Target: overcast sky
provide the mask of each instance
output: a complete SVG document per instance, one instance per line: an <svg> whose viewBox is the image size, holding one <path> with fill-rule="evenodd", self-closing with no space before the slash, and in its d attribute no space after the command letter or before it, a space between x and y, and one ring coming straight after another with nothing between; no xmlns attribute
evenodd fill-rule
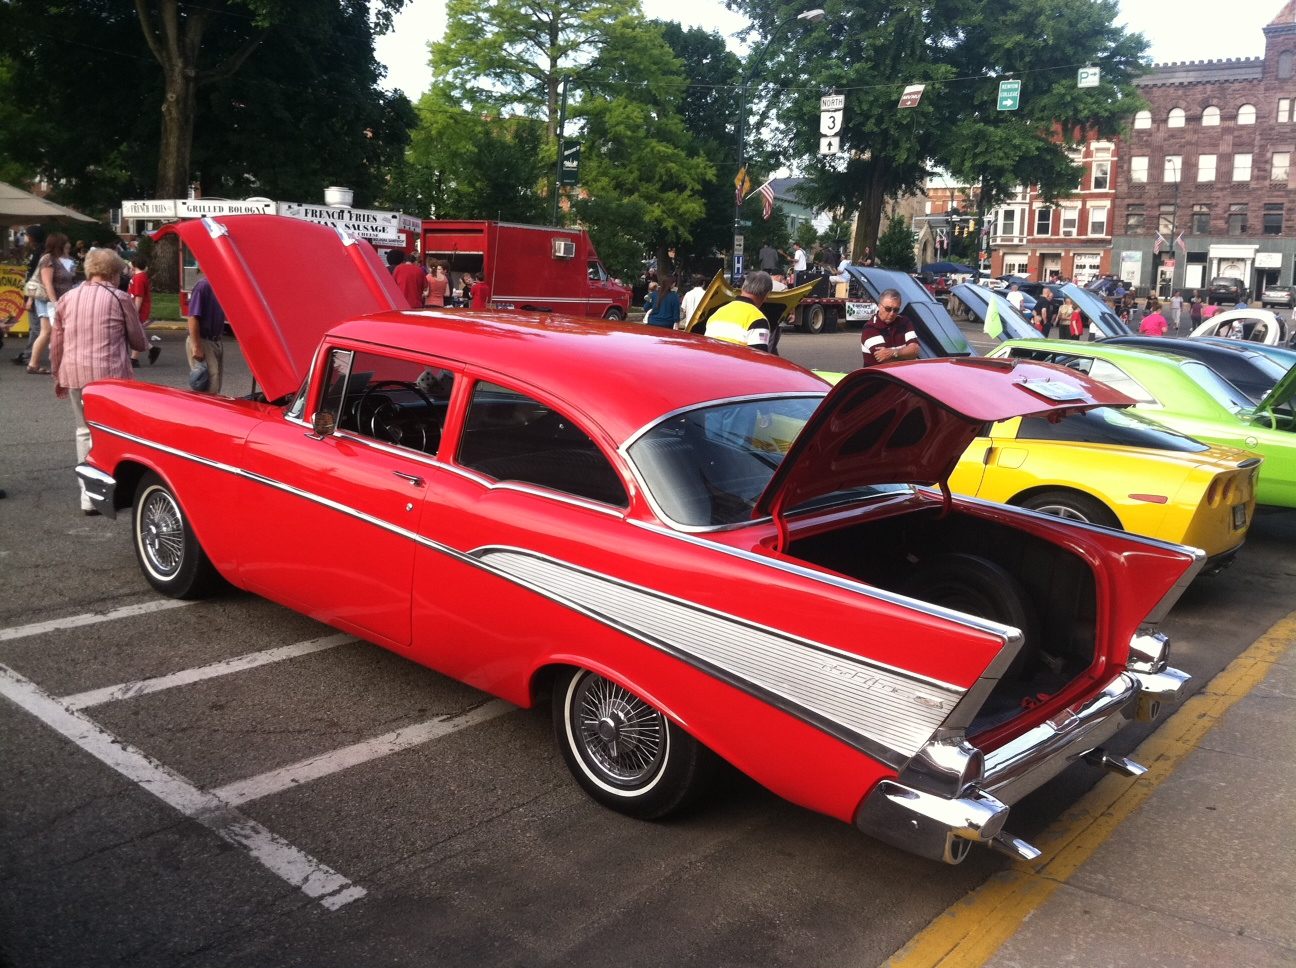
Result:
<svg viewBox="0 0 1296 968"><path fill-rule="evenodd" d="M1123 23L1130 29L1143 33L1150 42L1150 52L1157 62L1255 56L1263 53L1262 27L1272 20L1284 4L1281 0L1121 0ZM377 57L388 68L386 86L402 90L415 101L430 85L427 44L443 35L446 0L410 0L397 20L396 31L377 40ZM675 20L689 27L699 26L731 35L746 23L743 18L726 10L721 0L643 0L643 11L650 18Z"/></svg>

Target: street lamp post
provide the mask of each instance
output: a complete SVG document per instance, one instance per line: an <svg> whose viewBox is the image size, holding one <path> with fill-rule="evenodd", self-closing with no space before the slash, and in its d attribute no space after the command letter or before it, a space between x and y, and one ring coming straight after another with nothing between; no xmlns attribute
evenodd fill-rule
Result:
<svg viewBox="0 0 1296 968"><path fill-rule="evenodd" d="M762 63L772 42L785 27L798 20L808 23L816 23L824 18L826 12L822 9L817 8L798 13L783 20L774 27L766 41L744 71L739 87L738 148L738 169L740 183L745 167L745 127L747 108L747 86ZM737 252L741 233L742 193L745 186L741 183L735 186L735 205L733 231L734 237L732 261L731 281L736 285L737 279L741 274L742 256Z"/></svg>

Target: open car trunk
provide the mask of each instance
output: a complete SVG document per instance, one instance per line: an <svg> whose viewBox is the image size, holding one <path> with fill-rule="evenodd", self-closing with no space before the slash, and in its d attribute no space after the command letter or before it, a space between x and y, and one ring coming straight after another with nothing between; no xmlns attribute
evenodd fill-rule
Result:
<svg viewBox="0 0 1296 968"><path fill-rule="evenodd" d="M1095 578L1089 567L1071 551L1018 529L956 510L946 515L941 503L924 502L915 509L885 517L858 521L828 532L793 538L785 551L788 556L850 577L875 587L1019 628L1025 642L967 730L970 738L1004 724L1063 690L1093 665L1097 651Z"/></svg>

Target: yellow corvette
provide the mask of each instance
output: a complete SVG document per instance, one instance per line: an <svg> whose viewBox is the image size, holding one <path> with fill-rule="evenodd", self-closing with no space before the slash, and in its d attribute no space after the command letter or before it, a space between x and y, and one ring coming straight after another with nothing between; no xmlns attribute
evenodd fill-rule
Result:
<svg viewBox="0 0 1296 968"><path fill-rule="evenodd" d="M1053 420L1026 417L992 425L988 436L978 437L963 454L948 481L952 491L988 500L1020 506L1203 549L1216 568L1226 563L1243 543L1255 509L1255 483L1262 459L1244 451L1208 446L1124 410L1108 407Z"/></svg>

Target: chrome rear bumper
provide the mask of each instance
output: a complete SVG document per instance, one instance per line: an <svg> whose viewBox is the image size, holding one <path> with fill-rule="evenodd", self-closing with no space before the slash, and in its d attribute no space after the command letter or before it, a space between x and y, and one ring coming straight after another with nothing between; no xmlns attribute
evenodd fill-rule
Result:
<svg viewBox="0 0 1296 968"><path fill-rule="evenodd" d="M952 864L962 861L972 843L981 843L1020 859L1030 860L1039 855L1039 850L1003 831L1010 806L1081 759L1129 777L1139 775L1144 769L1130 760L1107 753L1101 746L1131 721L1150 721L1182 699L1190 676L1165 664L1165 639L1139 636L1131 650L1130 668L1113 678L1097 695L1060 713L985 756L983 774L953 795L927 791L907 781L916 780L923 786L934 787L929 772L880 782L858 808L854 822L862 832L922 856ZM948 736L940 741L946 752L953 747ZM960 745L976 753L965 740Z"/></svg>
<svg viewBox="0 0 1296 968"><path fill-rule="evenodd" d="M80 484L95 510L111 519L116 517L115 495L116 481L112 476L91 465L83 463L78 465L75 470Z"/></svg>

